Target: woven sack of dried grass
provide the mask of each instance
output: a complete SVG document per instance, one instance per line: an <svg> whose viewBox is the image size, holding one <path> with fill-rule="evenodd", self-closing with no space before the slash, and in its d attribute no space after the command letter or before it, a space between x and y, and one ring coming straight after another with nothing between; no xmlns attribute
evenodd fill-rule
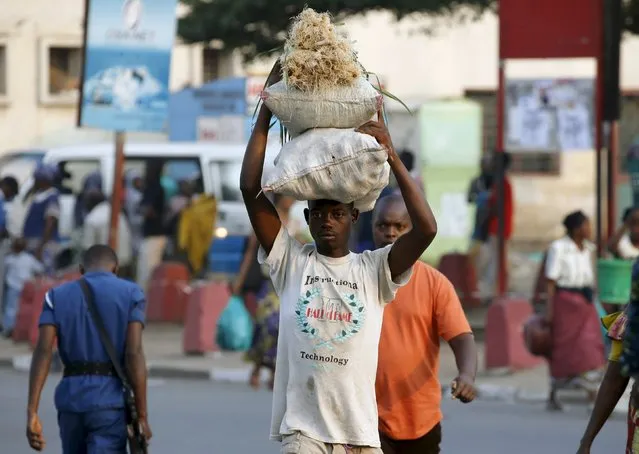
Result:
<svg viewBox="0 0 639 454"><path fill-rule="evenodd" d="M325 199L348 203L355 202L355 207L361 211L371 211L382 190L389 183L390 167L387 162L387 152L374 138L351 129L314 129L304 133L288 142L284 145L275 161L275 166L263 174L262 190L289 196L302 201Z"/></svg>
<svg viewBox="0 0 639 454"><path fill-rule="evenodd" d="M352 86L337 86L327 90L311 92L306 92L293 88L288 88L283 81L273 85L265 90L262 95L265 104L287 129L294 136L312 128L357 128L372 118L375 113L381 108L382 96L365 78L359 78Z"/></svg>

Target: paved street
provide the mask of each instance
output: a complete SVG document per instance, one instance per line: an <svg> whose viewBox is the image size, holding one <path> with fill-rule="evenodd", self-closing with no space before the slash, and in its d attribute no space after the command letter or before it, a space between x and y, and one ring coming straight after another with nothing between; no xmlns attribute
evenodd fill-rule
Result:
<svg viewBox="0 0 639 454"><path fill-rule="evenodd" d="M220 454L278 454L278 444L267 440L270 414L270 392L255 392L240 385L214 383L203 381L157 381L152 381L150 389L151 423L155 434L151 452L155 454L173 454L182 452ZM540 405L479 402L466 406L447 400L445 406L444 436L445 440L443 452L454 454L469 452L480 454L514 453L519 454L573 454L587 418L585 406L574 407L565 414L547 414ZM27 375L19 373L0 370L0 452L10 454L25 454L30 453L24 434ZM52 392L58 377L51 377L44 396L41 411L48 443L45 453L60 454L59 441L57 437L56 416L52 404ZM612 454L622 452L626 430L624 421L619 418L608 423L593 453Z"/></svg>

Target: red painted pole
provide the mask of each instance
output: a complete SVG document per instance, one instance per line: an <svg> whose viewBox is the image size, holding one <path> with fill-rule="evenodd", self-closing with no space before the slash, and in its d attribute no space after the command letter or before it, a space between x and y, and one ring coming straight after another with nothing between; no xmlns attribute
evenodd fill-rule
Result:
<svg viewBox="0 0 639 454"><path fill-rule="evenodd" d="M607 197L607 228L606 243L616 231L617 213L617 203L616 194L618 175L618 122L614 121L607 124L607 142L606 146L607 152L607 172L608 176Z"/></svg>
<svg viewBox="0 0 639 454"><path fill-rule="evenodd" d="M499 177L497 181L498 221L498 230L497 241L498 255L497 296L502 297L506 293L508 286L507 259L507 247L505 235L505 177L503 164L503 160L497 160L500 164L497 170ZM497 153L504 153L504 136L505 110L504 106L505 88L505 61L500 58L499 65L497 99Z"/></svg>
<svg viewBox="0 0 639 454"><path fill-rule="evenodd" d="M603 81L604 68L603 53L604 49L603 26L603 20L595 25L600 27L599 40L599 51L596 57L595 103L595 142L596 164L596 187L595 191L596 207L596 231L597 257L602 258L605 250L604 245L605 241L603 223L603 206L602 208L604 182L603 167L603 119L604 79ZM601 0L601 17L603 17L604 0Z"/></svg>

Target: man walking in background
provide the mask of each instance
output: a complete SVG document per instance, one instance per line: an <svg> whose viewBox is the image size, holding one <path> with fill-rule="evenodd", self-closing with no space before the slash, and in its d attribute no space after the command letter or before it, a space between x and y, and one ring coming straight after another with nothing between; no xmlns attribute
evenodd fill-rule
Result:
<svg viewBox="0 0 639 454"><path fill-rule="evenodd" d="M0 301L4 302L5 298L4 291L5 291L6 269L5 263L7 255L10 253L12 244L11 237L21 236L18 229L15 225L20 217L12 213L13 202L19 191L19 186L17 180L11 176L7 176L0 180L0 217L1 221L0 240L0 281L3 283L0 286ZM0 308L0 313L4 314L6 311L6 305Z"/></svg>
<svg viewBox="0 0 639 454"><path fill-rule="evenodd" d="M475 264L478 276L479 291L483 299L491 299L496 294L497 276L499 262L498 239L499 232L498 203L499 179L497 174L495 173L488 203L488 240L483 243L479 258ZM508 176L511 159L510 154L505 152L496 152L493 156L495 169L501 167L504 173L503 193L504 201L504 241L508 242L512 235L513 231L514 207L514 199L512 185Z"/></svg>
<svg viewBox="0 0 639 454"><path fill-rule="evenodd" d="M147 166L143 196L140 206L140 211L143 216L142 234L143 238L138 257L136 277L138 283L144 291L148 291L148 282L156 266L161 264L167 241L166 229L163 220L166 208L166 194L161 182L164 163L161 159L153 159L148 162Z"/></svg>
<svg viewBox="0 0 639 454"><path fill-rule="evenodd" d="M55 258L59 251L59 227L60 209L59 192L54 185L58 170L56 166L43 164L34 170L34 193L27 210L24 222L22 235L27 243L27 250L34 254L36 258L44 264L47 273L52 273L55 269Z"/></svg>
<svg viewBox="0 0 639 454"><path fill-rule="evenodd" d="M413 274L407 285L399 289L392 303L385 308L380 342L376 392L378 404L380 438L384 454L436 454L440 452L442 414L440 409L441 387L438 378L440 337L448 342L454 353L459 373L453 382L453 396L465 403L472 401L475 396L474 382L477 366L477 351L473 335L453 286L439 271L419 261L413 266ZM391 195L379 200L373 216L373 236L376 248L383 248L393 243L412 228L407 209L401 195Z"/></svg>
<svg viewBox="0 0 639 454"><path fill-rule="evenodd" d="M478 260L485 244L488 240L489 232L490 211L489 202L492 194L493 186L493 168L492 164L494 160L491 155L487 154L482 156L480 167L480 174L471 181L467 196L467 203L475 205L475 217L471 240L470 248L468 253L471 264L478 270L480 269Z"/></svg>
<svg viewBox="0 0 639 454"><path fill-rule="evenodd" d="M80 281L73 281L50 290L46 295L40 321L39 339L33 354L30 371L27 426L28 441L33 450L42 451L46 445L38 412L41 394L49 371L55 341L57 337L59 353L64 365L63 377L56 389L55 398L63 454L127 454L127 424L123 386L105 349L95 325L92 321ZM147 404L146 400L147 372L142 343L142 333L144 321L145 297L139 285L117 278L118 261L115 252L107 246L97 245L90 248L84 253L81 269L85 282L92 293L96 308L103 321L108 335L126 371L135 395L135 402L141 426L147 440L151 435L147 420Z"/></svg>
<svg viewBox="0 0 639 454"><path fill-rule="evenodd" d="M88 250L92 246L98 244L108 244L109 240L111 213L111 203L100 190L91 190L85 195L86 211L86 215L82 229L82 245L84 250ZM117 253L121 275L127 277L133 274L131 267L133 255L132 233L123 211L118 216L118 232Z"/></svg>
<svg viewBox="0 0 639 454"><path fill-rule="evenodd" d="M357 244L353 247L359 251L374 250L374 243L372 234L373 216L373 212L369 211L360 214L356 231ZM419 174L419 170L415 170L415 157L412 151L405 149L398 153L399 158L411 175L423 195L425 195L425 189L423 181ZM380 198L393 194L401 194L394 176L391 174L389 183L380 194Z"/></svg>

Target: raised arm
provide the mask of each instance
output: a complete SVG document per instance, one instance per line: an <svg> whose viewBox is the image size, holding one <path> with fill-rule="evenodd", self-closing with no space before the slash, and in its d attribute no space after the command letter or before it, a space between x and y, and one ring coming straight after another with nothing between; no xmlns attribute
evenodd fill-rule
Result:
<svg viewBox="0 0 639 454"><path fill-rule="evenodd" d="M258 115L257 121L251 135L244 157L240 179L240 187L249 217L257 238L266 253L269 254L280 230L281 224L277 211L261 190L261 182L264 164L269 127L272 115L265 105L262 105ZM277 82L281 77L281 68L278 61L273 68L267 82L267 86Z"/></svg>
<svg viewBox="0 0 639 454"><path fill-rule="evenodd" d="M620 243L624 234L628 231L628 226L627 221L624 220L624 222L610 238L607 243L608 249L615 257L619 258L623 258L622 250L621 252L620 247Z"/></svg>
<svg viewBox="0 0 639 454"><path fill-rule="evenodd" d="M375 137L379 143L388 150L388 161L404 200L413 228L407 233L399 238L393 245L388 258L391 275L393 280L411 268L434 239L437 233L437 224L433 213L423 194L398 156L394 148L387 128L384 123L371 121L360 127L358 131Z"/></svg>

